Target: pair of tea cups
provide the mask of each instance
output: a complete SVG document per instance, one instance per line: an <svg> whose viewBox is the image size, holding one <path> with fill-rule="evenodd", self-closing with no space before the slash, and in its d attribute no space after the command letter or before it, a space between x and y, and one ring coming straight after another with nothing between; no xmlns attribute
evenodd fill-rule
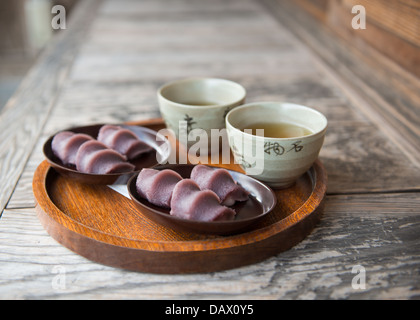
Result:
<svg viewBox="0 0 420 320"><path fill-rule="evenodd" d="M245 104L246 90L239 84L229 80L212 78L190 78L171 82L162 86L158 91L159 108L166 125L173 132L177 139L189 149L193 148L202 153L219 153L222 148L229 148L234 157L234 161L240 165L245 173L261 181L274 188L285 188L291 185L314 164L323 145L327 124L327 118L319 112L311 108L291 103L279 102L258 102Z"/></svg>

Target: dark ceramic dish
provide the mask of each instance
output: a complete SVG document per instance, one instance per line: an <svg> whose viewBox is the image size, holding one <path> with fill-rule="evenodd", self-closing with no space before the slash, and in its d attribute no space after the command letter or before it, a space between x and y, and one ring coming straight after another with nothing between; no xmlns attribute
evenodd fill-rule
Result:
<svg viewBox="0 0 420 320"><path fill-rule="evenodd" d="M184 219L169 215L169 209L162 208L154 205L139 196L136 189L136 181L138 174L131 177L127 185L129 194L139 211L151 220L155 222L178 231L192 232L195 233L221 235L230 235L246 231L252 228L253 224L267 215L275 206L277 202L276 196L270 188L261 182L244 174L229 170L234 180L251 193L250 198L245 202L238 202L232 207L237 213L234 220L230 221L203 222ZM189 178L194 165L178 165L164 165L153 167L158 170L169 169L176 171L184 178Z"/></svg>
<svg viewBox="0 0 420 320"><path fill-rule="evenodd" d="M62 175L66 177L83 183L94 184L104 184L106 185L115 183L118 178L118 183L126 183L129 178L134 174L139 172L141 169L155 166L166 161L171 153L171 149L169 141L163 136L159 135L156 131L143 127L136 126L118 125L133 132L142 140L152 146L154 150L130 162L135 165L135 171L126 173L104 174L88 174L77 171L75 167L65 165L56 157L52 151L51 144L54 134L44 143L43 151L46 158L52 167ZM93 125L73 128L62 130L60 131L71 131L77 133L84 133L96 138L100 128L104 125L102 124ZM156 139L158 135L160 139Z"/></svg>

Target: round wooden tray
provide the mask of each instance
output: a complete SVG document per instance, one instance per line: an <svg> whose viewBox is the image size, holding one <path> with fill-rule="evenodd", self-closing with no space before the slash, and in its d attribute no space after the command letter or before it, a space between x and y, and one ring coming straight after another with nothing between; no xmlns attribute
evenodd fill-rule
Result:
<svg viewBox="0 0 420 320"><path fill-rule="evenodd" d="M291 188L275 191L279 202L274 210L255 225L251 231L231 236L216 236L174 231L149 220L138 211L131 200L103 185L93 185L83 184L60 175L45 160L40 164L35 173L33 181L33 190L37 204L36 208L38 216L43 226L52 237L67 248L93 261L115 267L138 271L169 274L211 272L233 268L258 262L293 247L309 234L320 219L327 186L327 175L322 164L318 159L309 171L305 174ZM136 124L158 130L164 127L161 118ZM222 165L233 170L242 171L238 165ZM171 141L175 150L183 150L175 141Z"/></svg>

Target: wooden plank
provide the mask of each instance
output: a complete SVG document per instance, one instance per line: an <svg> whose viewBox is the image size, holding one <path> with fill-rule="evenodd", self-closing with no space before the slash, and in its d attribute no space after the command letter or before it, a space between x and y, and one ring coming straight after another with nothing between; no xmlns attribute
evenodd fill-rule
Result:
<svg viewBox="0 0 420 320"><path fill-rule="evenodd" d="M0 116L0 208L2 212L17 182L47 118L52 108L71 67L74 57L90 23L99 1L82 1L75 12L73 21L69 21L69 28L57 35L57 37L45 51L39 61L29 73L15 95L4 108Z"/></svg>
<svg viewBox="0 0 420 320"><path fill-rule="evenodd" d="M374 48L409 71L418 76L420 75L419 59L420 53L420 24L418 19L420 12L420 6L417 1L403 0L404 1L358 0L344 0L340 1L332 0L319 0L315 1L303 0L295 0L291 2L298 6L297 9L303 9L332 31L336 33L363 51L368 47ZM352 21L355 16L352 12L352 8L357 5L362 5L366 11L366 29L360 30L354 30L352 27Z"/></svg>
<svg viewBox="0 0 420 320"><path fill-rule="evenodd" d="M334 17L338 11L345 12L351 14L353 7L357 5L362 6L366 9L368 26L373 26L382 29L382 33L392 33L401 39L410 43L418 47L420 46L420 24L418 19L420 12L420 5L418 1L406 0L396 1L394 0L385 2L381 0L318 0L314 1L306 0L293 0L293 2L324 23L328 25L335 19L339 19L339 17ZM351 16L350 19L346 19L346 24L345 29L351 29ZM365 39L370 42L376 39Z"/></svg>
<svg viewBox="0 0 420 320"><path fill-rule="evenodd" d="M365 7L367 14L367 18L369 22L391 33L396 35L400 38L415 45L415 46L420 47L420 24L419 20L420 10L420 3L417 1L405 0L395 1L367 0L343 0L341 5L351 13L351 8L356 5L361 5Z"/></svg>
<svg viewBox="0 0 420 320"><path fill-rule="evenodd" d="M373 4L366 6L366 29L356 30L352 28L351 22L355 15L351 11L351 7L344 6L337 1L332 1L330 5L328 23L329 28L361 51L365 51L367 47L371 47L377 50L416 76L420 77L420 35L420 26L417 22L419 13L417 13L417 19L401 14L398 24L407 25L414 23L418 24L412 26L418 29L411 32L418 35L415 37L410 36L404 28L399 28L395 27L390 30L380 22L386 23L388 18L385 13L392 12L394 6L396 1L384 2L379 1L383 5ZM369 4L371 1L360 1L363 3ZM412 10L415 17L417 10ZM398 13L394 12L393 16ZM394 5L388 4L394 3Z"/></svg>
<svg viewBox="0 0 420 320"><path fill-rule="evenodd" d="M300 6L301 8L305 10L313 16L324 23L327 21L329 12L328 9L330 2L329 0L317 0L313 1L309 0L292 0L295 4Z"/></svg>
<svg viewBox="0 0 420 320"><path fill-rule="evenodd" d="M420 291L417 285L419 280L420 256L418 250L420 229L418 192L381 195L345 195L327 197L325 212L319 224L308 238L292 249L260 263L219 273L182 275L156 275L123 271L93 263L71 252L54 241L41 226L33 208L11 210L6 208L0 224L0 298L17 299L117 299L126 298L149 299L185 299L192 298L215 299L407 299L419 297ZM366 270L366 290L352 289L352 267L361 264Z"/></svg>
<svg viewBox="0 0 420 320"><path fill-rule="evenodd" d="M311 66L306 59L299 59L306 52L294 45L293 37L287 32L270 33L266 31L277 27L276 21L267 17L266 13L259 11L255 1L244 1L240 10L235 2L220 2L220 7L217 3L193 5L178 1L173 2L158 10L153 2L147 1L133 5L138 10L128 10L129 6L115 9L112 2L106 3L103 9L105 13L100 15L93 25L90 41L83 46L80 57L75 63L71 78L76 81L99 81L128 82L161 79L166 81L181 77L208 75L229 78L237 76L273 73L280 74L289 74L310 70Z"/></svg>
<svg viewBox="0 0 420 320"><path fill-rule="evenodd" d="M3 30L0 34L0 54L5 55L16 55L22 58L28 53L27 32L25 29L24 2L23 0L19 0L11 2L0 2L0 30Z"/></svg>
<svg viewBox="0 0 420 320"><path fill-rule="evenodd" d="M26 164L24 169L20 176L15 188L6 207L7 208L31 208L35 207L35 202L32 188L32 184L34 173L39 164L44 160L42 149L43 143L47 138L46 136L41 136L38 142L34 148L34 150Z"/></svg>
<svg viewBox="0 0 420 320"><path fill-rule="evenodd" d="M420 176L418 168L409 161L400 150L381 134L377 128L369 124L343 121L330 124L323 149L320 155L329 175L328 193L332 194L383 192L409 190L420 190Z"/></svg>
<svg viewBox="0 0 420 320"><path fill-rule="evenodd" d="M142 14L146 15L161 14L186 13L190 14L206 12L214 13L215 12L229 12L234 16L239 11L253 11L257 13L261 12L257 1L250 0L236 1L217 0L207 1L195 1L175 0L167 1L162 5L162 1L150 0L144 0L140 1L136 0L120 0L116 1L105 1L100 10L100 15L102 16L111 14L112 15L123 15L125 16L135 14Z"/></svg>

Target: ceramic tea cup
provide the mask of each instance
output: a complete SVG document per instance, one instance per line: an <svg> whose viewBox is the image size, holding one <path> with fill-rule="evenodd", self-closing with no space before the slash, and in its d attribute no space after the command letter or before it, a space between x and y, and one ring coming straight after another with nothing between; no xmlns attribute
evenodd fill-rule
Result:
<svg viewBox="0 0 420 320"><path fill-rule="evenodd" d="M274 188L285 188L290 186L303 174L309 169L316 160L323 144L327 126L327 119L323 114L311 108L296 104L277 102L261 102L246 104L230 111L226 117L226 125L229 144L236 163L240 164L247 174L264 182ZM285 129L291 128L291 132L281 133ZM256 128L265 130L257 133ZM267 131L269 136L263 133Z"/></svg>
<svg viewBox="0 0 420 320"><path fill-rule="evenodd" d="M246 90L239 84L229 80L213 78L188 78L168 83L159 88L157 95L161 114L168 128L174 131L176 137L180 142L188 147L196 143L196 137L200 134L208 138L206 147L211 148L211 129L220 130L225 128L225 118L227 113L232 109L244 103L246 95ZM222 133L226 135L225 129Z"/></svg>

